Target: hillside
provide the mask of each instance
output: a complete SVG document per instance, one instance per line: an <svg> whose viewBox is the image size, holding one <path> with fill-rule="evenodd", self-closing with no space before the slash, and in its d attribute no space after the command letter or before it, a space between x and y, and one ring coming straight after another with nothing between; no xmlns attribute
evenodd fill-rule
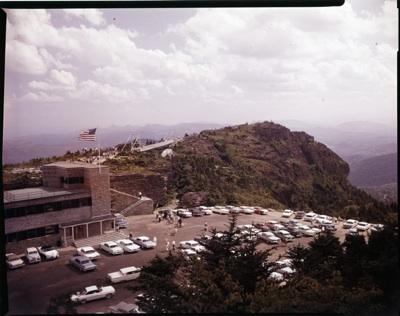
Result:
<svg viewBox="0 0 400 316"><path fill-rule="evenodd" d="M381 155L359 161L352 163L351 167L351 171L349 175L349 181L354 185L361 187L374 187L397 182L397 153L390 153L392 154Z"/></svg>
<svg viewBox="0 0 400 316"><path fill-rule="evenodd" d="M168 178L167 189L169 198L177 197L186 202L188 194L197 198L197 203L211 205L221 204L246 205L257 205L268 207L302 209L340 216L360 218L373 221L387 221L396 219L395 207L379 202L366 193L352 186L348 181L349 165L326 146L304 132L292 132L284 126L270 122L263 122L222 128L217 130L208 130L185 137L173 147L174 156L170 158L161 158L162 148L142 153L125 151L116 158L107 160L105 164L110 166L112 172L116 174L125 173L158 174ZM70 156L63 156L56 159L72 158ZM35 160L36 164L46 162ZM78 154L74 153L74 160Z"/></svg>

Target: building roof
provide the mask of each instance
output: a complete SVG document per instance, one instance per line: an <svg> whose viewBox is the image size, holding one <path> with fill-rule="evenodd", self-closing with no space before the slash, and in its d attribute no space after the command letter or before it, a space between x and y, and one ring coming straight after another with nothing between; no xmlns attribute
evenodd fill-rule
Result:
<svg viewBox="0 0 400 316"><path fill-rule="evenodd" d="M65 168L98 168L100 167L96 164L91 164L82 162L74 161L59 161L57 162L50 163L42 166L45 166L43 167L51 166ZM107 168L109 167L105 166L100 165L101 168Z"/></svg>
<svg viewBox="0 0 400 316"><path fill-rule="evenodd" d="M84 189L74 190L69 190L60 188L40 187L33 188L27 188L14 190L4 191L4 203L14 202L21 201L43 198L58 196L69 195L79 193L89 193L89 191Z"/></svg>

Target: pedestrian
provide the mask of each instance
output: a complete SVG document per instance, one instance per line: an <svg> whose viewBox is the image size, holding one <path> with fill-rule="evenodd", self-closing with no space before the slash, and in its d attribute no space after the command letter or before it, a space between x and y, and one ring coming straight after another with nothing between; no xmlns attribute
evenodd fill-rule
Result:
<svg viewBox="0 0 400 316"><path fill-rule="evenodd" d="M157 238L158 237L154 236L153 240L155 244L156 246L157 244Z"/></svg>
<svg viewBox="0 0 400 316"><path fill-rule="evenodd" d="M175 240L173 240L172 243L172 250L175 251L175 245L176 247L175 243Z"/></svg>
<svg viewBox="0 0 400 316"><path fill-rule="evenodd" d="M180 217L178 220L178 226L181 227L182 227L182 220Z"/></svg>
<svg viewBox="0 0 400 316"><path fill-rule="evenodd" d="M162 219L162 217L160 216L158 216L158 222L160 223Z"/></svg>
<svg viewBox="0 0 400 316"><path fill-rule="evenodd" d="M129 233L129 238L132 239L133 237L132 233Z"/></svg>
<svg viewBox="0 0 400 316"><path fill-rule="evenodd" d="M208 224L206 221L204 224L204 232L206 233L208 230Z"/></svg>
<svg viewBox="0 0 400 316"><path fill-rule="evenodd" d="M155 214L155 218L157 222L158 221L159 215L157 211Z"/></svg>
<svg viewBox="0 0 400 316"><path fill-rule="evenodd" d="M169 241L168 240L166 243L166 250L168 253L170 245Z"/></svg>

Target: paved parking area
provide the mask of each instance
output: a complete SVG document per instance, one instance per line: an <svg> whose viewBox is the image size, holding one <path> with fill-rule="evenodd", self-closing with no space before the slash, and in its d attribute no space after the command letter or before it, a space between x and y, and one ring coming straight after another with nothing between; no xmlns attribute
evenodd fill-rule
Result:
<svg viewBox="0 0 400 316"><path fill-rule="evenodd" d="M145 235L151 238L157 237L157 248L150 250L142 250L134 254L125 254L117 256L111 256L100 250L101 256L97 262L97 270L90 272L82 273L69 266L68 261L74 252L72 247L64 249L60 252L60 258L56 260L27 266L7 273L9 300L9 314L38 314L45 313L50 297L65 294L70 294L91 285L106 285L106 274L127 266L142 266L149 262L156 254L166 255L165 247L167 238L170 242L175 239L177 246L180 241L191 239L195 236L203 233L204 223L207 222L209 229L214 227L218 230L226 230L228 223L228 215L211 214L213 215L183 219L183 227L179 228L175 236L170 235L174 230L174 226L163 221L161 223L157 222L154 215L145 215L128 217L128 228L123 232L131 233L135 236L140 235ZM108 306L114 305L121 301L132 302L135 296L126 287L132 283L115 284L116 294L112 299L94 301L78 307L78 313L109 312ZM267 215L256 214L248 215L241 214L238 219L238 224L248 224L273 220L282 220L281 212L271 212ZM282 243L273 250L273 259L277 259L279 255L283 255L291 245L300 244L306 245L312 238L303 237L294 240L286 245ZM343 241L345 237L345 232L342 228L342 223L338 223L336 235ZM272 248L272 245L260 244L259 247L264 249Z"/></svg>

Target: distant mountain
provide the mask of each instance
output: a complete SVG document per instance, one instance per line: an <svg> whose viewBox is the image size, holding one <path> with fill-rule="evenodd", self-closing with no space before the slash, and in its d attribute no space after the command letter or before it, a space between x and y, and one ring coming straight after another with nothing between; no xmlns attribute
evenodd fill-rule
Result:
<svg viewBox="0 0 400 316"><path fill-rule="evenodd" d="M361 187L375 187L398 182L397 181L397 156L396 152L391 154L381 155L359 161L353 163L350 170L349 179L352 184Z"/></svg>
<svg viewBox="0 0 400 316"><path fill-rule="evenodd" d="M64 134L55 134L35 135L15 138L11 138L3 140L3 164L10 164L24 162L37 157L47 157L63 155L66 151L75 151L84 148L94 148L98 145L93 142L85 142L78 140L79 131L74 131ZM187 134L197 133L206 129L212 129L221 127L223 125L210 123L183 123L174 125L160 125L130 126L113 126L105 128L99 128L97 132L97 140L101 147L107 147L126 142L130 135L142 139L151 139L158 140L162 138L173 137L181 137Z"/></svg>
<svg viewBox="0 0 400 316"><path fill-rule="evenodd" d="M315 137L319 141L325 144L347 162L351 164L357 161L375 156L397 152L397 128L380 123L360 121L343 123L335 126L322 126L315 124L306 123L294 120L288 120L279 122L295 131L303 131Z"/></svg>

